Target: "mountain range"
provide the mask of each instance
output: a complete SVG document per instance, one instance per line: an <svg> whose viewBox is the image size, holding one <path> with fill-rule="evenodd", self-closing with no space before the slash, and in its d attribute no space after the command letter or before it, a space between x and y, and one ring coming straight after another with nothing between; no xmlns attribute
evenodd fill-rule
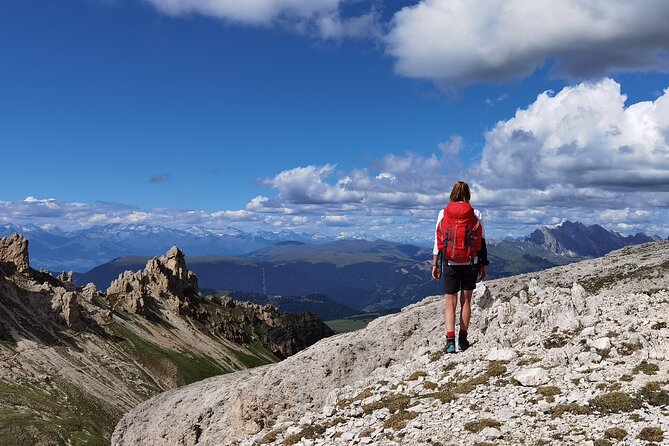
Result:
<svg viewBox="0 0 669 446"><path fill-rule="evenodd" d="M310 234L285 230L246 232L233 227L211 228L196 226L182 229L136 224L108 224L68 231L55 227L4 224L0 226L0 237L6 237L15 232L21 233L30 238L32 263L35 267L53 271L74 271L83 272L122 256L136 256L149 257L165 252L173 245L177 245L191 256L244 256L282 242L299 242L309 245L319 245L341 239L318 233ZM495 278L524 271L528 268L549 266L562 264L572 258L583 258L599 256L624 246L659 239L642 234L623 236L598 225L588 226L567 221L556 227L542 227L523 239L495 241L489 240L489 244L495 247L498 262L493 264L491 272ZM415 239L399 242L426 248L430 246L430 240ZM353 242L365 242L363 237L349 235L346 239ZM518 258L517 254L523 257L507 268L507 264ZM552 257L544 252L549 251L558 255ZM533 246L540 245L545 251Z"/></svg>
<svg viewBox="0 0 669 446"><path fill-rule="evenodd" d="M202 287L218 294L240 293L255 302L272 302L285 311L315 311L321 318L330 319L335 315L347 315L347 308L356 311L383 311L397 309L440 291L440 283L432 280L430 270L431 250L412 245L379 240L339 240L318 244L295 241L282 241L242 256L189 256L189 265L198 276ZM489 241L488 246L490 265L488 273L490 279L546 269L603 254L626 245L653 241L657 238L640 234L626 237L598 226L586 226L580 223L566 222L554 228L543 227L524 240ZM82 285L91 281L99 287L106 287L123 271L140 269L147 261L149 257L123 256L83 274L75 274L75 283ZM321 295L317 303L308 295Z"/></svg>
<svg viewBox="0 0 669 446"><path fill-rule="evenodd" d="M334 333L313 314L285 314L270 305L260 305L200 293L197 278L188 268L182 251L173 246L164 256L151 258L138 272L125 271L102 293L93 284L76 288L68 273L57 277L29 267L28 240L18 234L0 240L0 445L24 446L41 445L108 445L112 429L123 413L147 398L160 392L216 375L278 361Z"/></svg>
<svg viewBox="0 0 669 446"><path fill-rule="evenodd" d="M56 227L41 227L34 225L21 225L5 224L0 226L0 237L7 237L13 233L20 233L29 238L31 245L31 262L38 268L42 268L52 271L85 271L118 257L126 255L151 256L165 252L175 244L191 255L224 255L233 256L246 254L281 241L291 240L312 243L320 243L334 240L319 233L307 234L284 230L275 232L267 231L245 232L232 227L217 229L195 226L185 229L168 228L162 226L119 224L99 225L76 230L66 231Z"/></svg>

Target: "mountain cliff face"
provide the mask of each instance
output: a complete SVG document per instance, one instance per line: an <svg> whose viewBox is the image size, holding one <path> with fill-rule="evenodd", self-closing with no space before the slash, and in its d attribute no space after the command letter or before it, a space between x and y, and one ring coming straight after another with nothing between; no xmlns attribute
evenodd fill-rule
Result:
<svg viewBox="0 0 669 446"><path fill-rule="evenodd" d="M319 445L377 444L386 445L461 444L498 445L537 444L571 445L576 444L633 444L662 443L669 435L669 417L665 408L669 401L669 330L665 316L669 313L669 241L624 248L606 256L539 272L486 282L475 291L469 350L453 355L443 355L443 300L437 295L403 309L401 313L376 319L364 330L329 337L278 364L228 374L158 395L125 415L113 434L112 445Z"/></svg>
<svg viewBox="0 0 669 446"><path fill-rule="evenodd" d="M122 274L106 293L98 292L93 284L76 288L69 273L56 278L47 273L30 268L27 239L17 234L0 240L0 444L22 445L109 444L112 429L123 413L152 395L212 376L276 361L295 353L332 332L313 315L294 315L279 313L274 307L203 296L198 292L197 278L187 268L183 253L175 246L164 256L150 259L142 272Z"/></svg>
<svg viewBox="0 0 669 446"><path fill-rule="evenodd" d="M633 236L623 236L617 232L609 231L598 225L586 226L578 222L574 223L567 221L554 228L543 227L534 231L529 237L530 241L543 246L552 252L559 254L573 256L599 257L617 249L642 243L653 242L655 238L640 233Z"/></svg>

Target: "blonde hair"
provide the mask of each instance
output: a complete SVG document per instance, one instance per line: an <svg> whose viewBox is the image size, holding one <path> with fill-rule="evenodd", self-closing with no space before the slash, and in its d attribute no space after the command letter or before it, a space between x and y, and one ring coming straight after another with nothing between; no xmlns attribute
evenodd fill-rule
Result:
<svg viewBox="0 0 669 446"><path fill-rule="evenodd" d="M469 202L471 197L470 191L469 187L467 183L463 181L457 181L454 185L451 192L450 197L450 201L453 202L462 201Z"/></svg>

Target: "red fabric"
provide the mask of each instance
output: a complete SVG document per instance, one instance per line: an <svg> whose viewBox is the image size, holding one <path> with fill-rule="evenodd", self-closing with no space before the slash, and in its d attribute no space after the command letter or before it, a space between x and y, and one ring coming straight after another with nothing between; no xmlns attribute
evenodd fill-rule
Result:
<svg viewBox="0 0 669 446"><path fill-rule="evenodd" d="M441 223L437 229L437 242L439 250L443 253L446 260L456 263L465 263L472 262L477 253L481 250L482 242L482 228L470 204L466 202L451 202L445 207Z"/></svg>
<svg viewBox="0 0 669 446"><path fill-rule="evenodd" d="M448 339L449 338L453 338L455 337L455 333L454 331L450 331L446 333Z"/></svg>

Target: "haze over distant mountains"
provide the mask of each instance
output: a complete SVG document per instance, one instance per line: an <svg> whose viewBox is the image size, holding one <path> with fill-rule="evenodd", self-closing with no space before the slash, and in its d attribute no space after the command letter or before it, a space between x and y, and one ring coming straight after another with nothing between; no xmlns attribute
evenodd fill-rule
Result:
<svg viewBox="0 0 669 446"><path fill-rule="evenodd" d="M338 238L318 233L310 234L285 230L248 232L231 227L217 229L195 226L185 229L168 228L161 226L112 224L68 231L55 227L45 228L34 225L0 225L0 237L6 237L17 231L30 239L31 261L33 265L53 271L76 271L83 272L122 256L152 256L165 252L175 244L190 256L242 256L285 241L296 241L310 245L332 242ZM503 251L498 259L498 266L508 263L509 252L543 258L554 264L563 264L563 258L599 256L624 246L660 239L642 234L626 237L597 225L587 226L580 223L566 222L556 227L543 227L535 231L525 240L505 240L500 242L489 240L489 244L497 247L493 251ZM401 240L401 242L427 248L431 244L428 239ZM510 270L498 267L497 277L517 272L513 264ZM544 253L537 253L537 244L558 256L551 258ZM538 259L526 258L520 263L532 263ZM350 235L347 239L356 240L362 239ZM527 240L534 242L528 246Z"/></svg>
<svg viewBox="0 0 669 446"><path fill-rule="evenodd" d="M343 306L358 311L382 311L401 308L426 296L440 293L440 283L432 280L430 274L431 249L387 241L337 240L318 244L295 241L282 241L242 256L193 256L189 253L189 264L198 277L203 288L256 294L252 299L258 299L262 296L292 296L291 303L297 300L314 305L314 299L305 296L320 294L318 305L308 308L328 320L333 313L344 314ZM537 271L587 258L599 256L624 246L652 241L656 238L640 234L626 237L598 226L586 226L580 223L567 222L554 228L541 227L525 240L490 241L488 245L490 262L489 279ZM103 289L123 271L140 269L150 257L138 256L123 256L82 274L75 274L75 282L82 285L90 281ZM275 301L283 311L296 311L286 305L288 300Z"/></svg>
<svg viewBox="0 0 669 446"><path fill-rule="evenodd" d="M267 231L247 232L231 227L216 229L194 226L187 229L178 229L159 226L111 224L70 231L66 231L58 228L44 228L34 225L20 225L5 224L0 226L0 237L6 237L15 232L21 233L30 239L31 259L33 265L53 271L85 271L118 257L128 255L151 256L167 251L172 245L177 245L190 256L215 255L235 256L245 254L279 242L289 240L313 243L327 242L334 239L321 234L307 234L284 230L275 232Z"/></svg>

